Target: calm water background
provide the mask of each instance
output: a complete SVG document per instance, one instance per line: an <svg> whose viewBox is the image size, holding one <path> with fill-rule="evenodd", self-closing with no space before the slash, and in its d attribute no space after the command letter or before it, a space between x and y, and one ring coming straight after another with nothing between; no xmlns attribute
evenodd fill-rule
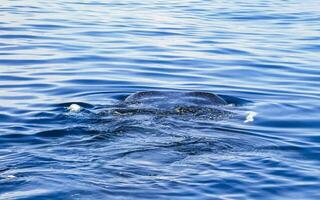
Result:
<svg viewBox="0 0 320 200"><path fill-rule="evenodd" d="M293 199L320 199L320 103L320 3L314 0L264 1L249 2L244 0L226 1L185 0L149 1L80 1L70 0L44 1L38 0L22 1L5 1L1 1L0 12L0 199ZM166 119L160 123L151 119L116 120L107 116L101 117L91 114L115 105L131 93L144 90L183 91L206 91L220 94L234 104L238 110L258 112L253 123L243 123L243 119L228 119L217 122L197 122ZM84 109L79 113L71 113L65 108L72 103L79 103Z"/></svg>

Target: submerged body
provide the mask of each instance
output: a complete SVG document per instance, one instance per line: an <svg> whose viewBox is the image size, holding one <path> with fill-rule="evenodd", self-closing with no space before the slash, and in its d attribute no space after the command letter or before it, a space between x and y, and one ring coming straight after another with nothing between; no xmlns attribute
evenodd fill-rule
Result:
<svg viewBox="0 0 320 200"><path fill-rule="evenodd" d="M175 92L153 91L146 91L142 92L138 92L128 96L122 103L121 101L120 107L115 109L111 109L111 113L117 115L142 115L165 116L176 116L185 117L187 116L195 118L215 119L216 120L224 118L229 116L233 113L226 110L225 107L227 103L224 99L219 96L218 95L206 92Z"/></svg>

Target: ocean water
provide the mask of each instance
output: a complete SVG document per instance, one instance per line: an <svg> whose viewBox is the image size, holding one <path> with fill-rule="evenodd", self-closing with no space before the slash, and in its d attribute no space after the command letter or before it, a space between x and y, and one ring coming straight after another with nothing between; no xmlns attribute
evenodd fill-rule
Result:
<svg viewBox="0 0 320 200"><path fill-rule="evenodd" d="M320 199L320 3L315 0L300 1L296 0L280 1L206 0L90 1L62 0L51 1L37 0L3 0L0 7L0 199L201 199L234 200L247 199ZM139 91L208 92L220 95L228 104L224 109L231 110L232 116L216 113L214 119L194 115L187 116L171 114L161 115L156 112L135 113L128 109L121 113L112 111L126 108L125 97ZM244 122L249 112L258 114L250 121ZM77 112L69 109L72 103L81 107Z"/></svg>

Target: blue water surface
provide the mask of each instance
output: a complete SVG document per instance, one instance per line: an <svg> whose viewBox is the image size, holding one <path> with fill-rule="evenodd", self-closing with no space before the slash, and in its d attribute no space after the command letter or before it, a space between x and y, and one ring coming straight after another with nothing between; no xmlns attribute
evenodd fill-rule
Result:
<svg viewBox="0 0 320 200"><path fill-rule="evenodd" d="M90 1L62 0L51 1L39 0L4 0L0 7L0 199L215 199L219 200L262 199L320 199L320 2L315 0L292 0L284 1L206 0ZM216 120L149 115L111 115L103 111L117 108L128 95L140 91L201 91L219 94L229 103L230 109L237 113L237 117L223 117ZM257 113L252 122L244 123L248 111ZM82 109L76 113L67 109L72 104L80 105Z"/></svg>

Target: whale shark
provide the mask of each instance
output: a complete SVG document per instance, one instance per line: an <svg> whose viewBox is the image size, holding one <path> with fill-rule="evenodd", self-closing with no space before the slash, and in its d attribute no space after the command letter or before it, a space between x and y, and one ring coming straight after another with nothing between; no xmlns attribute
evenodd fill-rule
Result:
<svg viewBox="0 0 320 200"><path fill-rule="evenodd" d="M230 104L222 97L216 94L208 92L196 91L187 92L181 91L139 91L131 94L116 104L106 109L99 113L101 115L128 117L140 116L142 115L150 117L172 117L188 119L201 119L218 121L238 115L240 112L235 107ZM248 110L244 123L253 122L256 115L256 113ZM69 112L78 112L82 110L81 105L73 104L68 107Z"/></svg>
<svg viewBox="0 0 320 200"><path fill-rule="evenodd" d="M253 122L255 113L247 113L245 109L241 108L237 102L214 93L198 91L143 91L136 92L112 102L107 105L89 106L85 104L69 104L66 122L71 122L74 127L70 130L82 131L92 133L97 140L108 138L111 141L117 141L120 145L123 140L127 149L127 144L132 144L133 149L142 144L142 149L125 154L122 156L137 156L152 160L154 156L149 157L146 152L152 151L174 152L174 156L167 161L170 163L182 159L186 156L214 152L228 153L246 151L254 151L259 143L258 139L253 139L249 136L243 137L241 130L231 128L233 124L237 124L239 119L246 123ZM248 117L243 118L245 113Z"/></svg>
<svg viewBox="0 0 320 200"><path fill-rule="evenodd" d="M231 116L235 113L227 109L228 103L221 97L215 94L207 92L187 92L165 91L143 91L134 93L125 98L118 106L107 111L108 114L116 115L121 116L128 116L147 115L151 117L171 117L182 118L197 119L220 120Z"/></svg>

